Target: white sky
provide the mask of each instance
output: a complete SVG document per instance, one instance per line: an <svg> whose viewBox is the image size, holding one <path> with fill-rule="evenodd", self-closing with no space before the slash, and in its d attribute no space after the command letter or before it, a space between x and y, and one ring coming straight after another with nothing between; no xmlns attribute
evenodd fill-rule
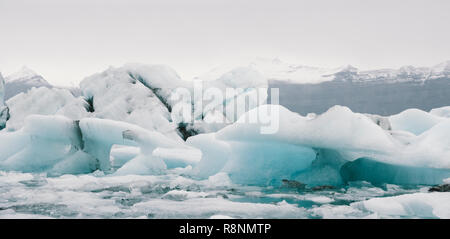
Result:
<svg viewBox="0 0 450 239"><path fill-rule="evenodd" d="M279 58L287 62L316 66L333 67L350 64L362 69L377 68L396 68L404 65L431 66L450 59L450 0L281 0L160 0L156 1L126 0L0 0L0 70L5 76L26 65L40 74L53 84L68 85L78 82L88 75L104 70L110 65L119 66L127 62L170 64L183 78L190 78L197 74L205 72L217 65L252 57Z"/></svg>

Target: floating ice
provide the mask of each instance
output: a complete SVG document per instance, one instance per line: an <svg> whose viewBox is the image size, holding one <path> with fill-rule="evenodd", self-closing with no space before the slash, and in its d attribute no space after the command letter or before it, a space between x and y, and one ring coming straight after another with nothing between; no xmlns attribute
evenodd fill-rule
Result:
<svg viewBox="0 0 450 239"><path fill-rule="evenodd" d="M42 172L46 171L51 172L58 170L58 173L88 173L95 169L95 158L80 151L83 147L83 143L79 129L76 123L71 119L61 116L54 116L32 115L25 119L24 127L18 131L12 132L0 132L0 139L1 149L0 158L0 168L25 172Z"/></svg>
<svg viewBox="0 0 450 239"><path fill-rule="evenodd" d="M162 159L166 154L152 156L153 151L158 148L178 148L181 155L186 154L183 150L190 152L194 150L184 144L171 139L156 131L149 131L138 126L126 123L103 119L91 118L84 118L77 122L63 116L30 115L25 120L24 127L18 131L10 132L1 131L0 136L0 168L25 172L47 172L56 174L69 173L89 173L99 168L107 172L111 170L110 153L113 145L140 146L139 153L123 165L117 173L136 174L151 174L156 170L164 170L166 166ZM195 158L191 155L187 160L184 156L168 157L170 161L195 163Z"/></svg>
<svg viewBox="0 0 450 239"><path fill-rule="evenodd" d="M377 217L384 218L400 218L404 217L415 218L450 218L450 205L448 202L450 199L450 193L415 193L413 194L407 194L393 197L375 198L365 201L355 203L351 205L352 207L373 212Z"/></svg>
<svg viewBox="0 0 450 239"><path fill-rule="evenodd" d="M264 105L248 112L235 123L215 133L195 136L188 139L188 143L202 150L202 159L193 170L194 175L205 177L220 172L227 172L232 180L237 183L267 185L278 183L284 178L297 180L312 185L336 185L355 180L365 180L377 183L419 184L437 184L449 176L450 170L448 145L450 144L447 134L450 122L443 119L433 125L428 125L420 135L409 134L382 128L373 117L351 112L347 107L335 106L321 116L305 118L280 106ZM246 123L248 119L258 113L258 110L279 112L279 130L273 134L260 134L261 123ZM396 119L393 128L407 128L412 124L402 125L402 121ZM366 161L364 157L373 161ZM347 163L356 160L354 163Z"/></svg>

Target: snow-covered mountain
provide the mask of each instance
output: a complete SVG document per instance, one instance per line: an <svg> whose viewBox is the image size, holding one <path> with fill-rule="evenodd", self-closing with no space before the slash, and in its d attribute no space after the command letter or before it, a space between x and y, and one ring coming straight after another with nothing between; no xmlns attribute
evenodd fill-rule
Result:
<svg viewBox="0 0 450 239"><path fill-rule="evenodd" d="M280 97L279 103L291 110L304 115L311 113L322 113L335 105L344 105L357 112L390 115L398 113L409 108L417 108L428 111L432 109L448 105L450 101L450 60L432 67L422 67L406 66L396 69L361 70L349 65L336 68L324 68L290 64L277 59L272 60L262 59L257 59L250 62L248 66L262 73L269 81L269 88L279 88ZM224 65L216 68L196 78L206 80L214 78L222 72L232 67Z"/></svg>
<svg viewBox="0 0 450 239"><path fill-rule="evenodd" d="M49 88L54 87L43 78L43 77L27 67L23 66L19 71L5 77L5 101L16 95L22 92L26 92L33 87L39 88L43 86Z"/></svg>
<svg viewBox="0 0 450 239"><path fill-rule="evenodd" d="M304 115L311 113L322 113L335 105L344 105L357 112L385 115L396 114L408 108L417 108L428 111L432 109L448 105L450 101L450 60L431 67L422 67L406 66L396 69L360 70L350 65L334 68L324 68L286 63L278 59L268 60L270 59L257 58L242 64L258 71L269 81L269 88L278 88L280 97L279 103L291 110ZM209 80L214 79L227 70L232 69L235 65L231 64L217 67L208 72L196 78L202 80Z"/></svg>
<svg viewBox="0 0 450 239"><path fill-rule="evenodd" d="M395 83L409 81L414 81L421 82L427 80L446 78L450 77L450 60L431 67L424 67L404 66L398 69L388 69L360 70L353 66L349 65L333 68L327 68L293 64L285 62L277 58L273 59L256 58L240 65L252 67L260 72L269 80L300 84L316 84L328 81L332 81L371 82L380 82ZM203 80L214 79L225 72L237 66L234 64L224 64L196 77Z"/></svg>

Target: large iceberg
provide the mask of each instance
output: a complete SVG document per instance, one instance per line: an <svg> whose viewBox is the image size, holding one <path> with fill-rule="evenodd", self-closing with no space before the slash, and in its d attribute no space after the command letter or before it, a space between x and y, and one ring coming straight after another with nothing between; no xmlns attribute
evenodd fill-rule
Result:
<svg viewBox="0 0 450 239"><path fill-rule="evenodd" d="M450 121L444 120L417 136L406 131L385 130L366 115L354 113L345 107L335 106L325 113L314 118L303 117L281 106L264 105L246 113L239 121L213 134L193 136L187 142L202 150L203 158L193 170L196 175L204 177L220 172L227 172L237 183L252 184L281 183L282 178L297 180L311 185L326 184L336 185L351 180L365 180L377 183L419 184L435 184L450 176L450 163L447 156L450 152L445 145L449 145L448 139L445 135L449 129ZM279 112L279 130L273 134L260 134L261 124L246 123L245 119L260 111ZM420 128L429 127L428 121L413 118L402 125L400 120L394 126L407 129L409 124L416 125ZM358 164L348 165L353 161Z"/></svg>
<svg viewBox="0 0 450 239"><path fill-rule="evenodd" d="M171 139L156 131L149 131L136 125L104 119L90 118L84 118L80 120L73 120L63 116L30 115L25 120L24 126L19 130L11 132L5 131L0 132L0 156L0 168L4 170L12 170L26 172L47 172L51 174L77 173L89 173L98 169L107 172L111 169L110 153L113 145L139 146L140 150L138 154L125 163L117 172L125 171L131 174L138 174L145 168L149 169L145 172L151 174L153 169L146 165L158 160L164 169L165 165L161 159L165 154L156 157L152 156L153 151L158 148L168 149L175 148L193 151L189 147ZM136 166L134 171L125 169L131 166L126 166L134 161L141 162L143 157L145 160ZM177 161L183 161L185 157L180 157ZM192 158L186 160L192 163Z"/></svg>
<svg viewBox="0 0 450 239"><path fill-rule="evenodd" d="M171 122L170 113L170 105L166 100L171 89L177 85L171 86L163 87L163 82L178 84L182 85L182 82L173 70L164 66L149 66L145 68L141 66L128 65L123 67L117 68L112 67L101 73L90 76L83 80L80 84L83 96L89 104L88 112L91 112L92 117L122 121L138 125L149 130L156 130L174 139L179 138L177 131L177 126ZM147 78L149 74L151 77Z"/></svg>
<svg viewBox="0 0 450 239"><path fill-rule="evenodd" d="M89 110L93 117L123 121L138 125L147 129L158 131L174 139L185 138L198 133L215 131L236 120L245 112L237 112L230 117L225 114L227 107L232 108L239 102L247 99L251 100L247 108L253 108L266 102L267 94L266 90L259 95L258 89L267 89L267 82L258 72L248 68L236 68L215 80L197 82L183 81L172 68L162 65L125 64L125 66L116 68L112 67L103 72L86 78L80 84L82 95L89 104ZM228 97L216 103L208 101L208 94L218 93L215 90ZM193 117L185 118L181 112L185 109L192 113ZM227 88L232 89L239 88L243 90L226 94Z"/></svg>
<svg viewBox="0 0 450 239"><path fill-rule="evenodd" d="M7 124L7 130L11 131L18 130L23 126L25 118L30 115L36 114L41 115L60 115L68 117L74 120L78 120L85 117L87 117L91 114L86 110L88 107L88 103L82 98L73 96L69 90L65 89L41 87L31 89L25 93L20 93L7 101L10 109L10 118Z"/></svg>

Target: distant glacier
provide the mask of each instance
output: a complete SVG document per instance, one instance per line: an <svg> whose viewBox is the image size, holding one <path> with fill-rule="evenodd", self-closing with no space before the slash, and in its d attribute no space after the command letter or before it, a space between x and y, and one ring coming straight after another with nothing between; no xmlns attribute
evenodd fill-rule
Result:
<svg viewBox="0 0 450 239"><path fill-rule="evenodd" d="M309 113L314 113L318 114L326 112L329 108L335 105L342 105L348 107L355 112L376 114L386 116L396 114L410 108L417 108L425 111L429 111L434 108L450 105L450 77L435 79L418 82L419 81L391 82L379 81L359 82L336 80L314 84L301 84L275 80L269 82L269 88L279 88L280 94L279 103L292 111L305 115Z"/></svg>
<svg viewBox="0 0 450 239"><path fill-rule="evenodd" d="M276 59L271 60L262 58L257 58L250 61L247 66L261 72L267 79L269 83L269 88L279 88L280 96L279 103L292 111L305 115L309 113L314 113L318 114L326 112L329 108L335 105L347 106L354 112L377 114L385 116L396 114L410 108L416 108L426 111L444 106L450 105L450 60L431 67L422 67L406 66L396 69L360 70L350 65L334 68L323 68L292 64ZM208 80L216 78L235 66L229 65L222 65L198 77L202 80Z"/></svg>

